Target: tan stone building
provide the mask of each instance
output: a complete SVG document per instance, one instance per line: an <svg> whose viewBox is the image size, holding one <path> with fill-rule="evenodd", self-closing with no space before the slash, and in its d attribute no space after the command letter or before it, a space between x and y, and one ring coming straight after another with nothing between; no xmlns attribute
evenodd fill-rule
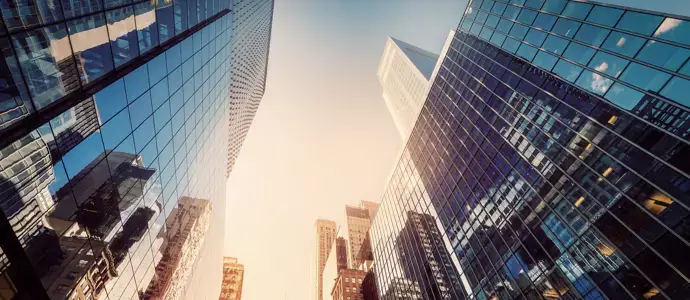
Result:
<svg viewBox="0 0 690 300"><path fill-rule="evenodd" d="M315 294L314 300L323 300L323 272L328 259L328 255L336 237L336 222L329 220L318 219L315 224L316 234L316 241L315 245L316 249L316 261L315 265L314 276L316 283L314 284Z"/></svg>
<svg viewBox="0 0 690 300"><path fill-rule="evenodd" d="M221 286L221 292L219 300L240 300L242 293L243 278L244 272L244 266L238 263L238 259L231 257L224 257L223 266L223 280Z"/></svg>

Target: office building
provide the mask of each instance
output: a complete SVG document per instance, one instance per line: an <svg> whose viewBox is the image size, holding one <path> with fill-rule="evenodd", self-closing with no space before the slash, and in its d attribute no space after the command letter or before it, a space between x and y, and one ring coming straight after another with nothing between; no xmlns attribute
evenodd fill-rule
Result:
<svg viewBox="0 0 690 300"><path fill-rule="evenodd" d="M342 269L338 271L338 276L335 281L331 294L333 300L363 300L363 294L361 288L363 279L366 275L366 272L360 270L350 269Z"/></svg>
<svg viewBox="0 0 690 300"><path fill-rule="evenodd" d="M235 37L253 35L262 40L269 40L273 1L131 1L115 5L113 1L10 1L2 9L0 31L0 82L0 212L0 294L3 299L27 299L100 298L135 299L143 295L156 275L156 269L165 251L165 223L184 198L208 199L214 206L209 232L222 237L225 188L228 162L229 115L241 105L230 100L231 79L240 64L251 66L259 63L244 58L248 53L267 52L268 43L235 42ZM221 284L222 238L207 238L200 248L190 247L185 257L199 256L193 264L183 264L192 271L187 280L179 281L174 276L170 284L189 298L201 298L210 291L216 296ZM193 270L218 268L218 280L200 280L205 275ZM262 15L240 13L261 6ZM255 79L265 75L264 64ZM254 34L256 25L266 34Z"/></svg>
<svg viewBox="0 0 690 300"><path fill-rule="evenodd" d="M322 300L324 288L323 274L325 266L329 258L329 254L335 243L336 235L336 224L334 221L319 219L315 223L316 236L315 245L315 254L314 277L315 282L313 286L314 290L315 300Z"/></svg>
<svg viewBox="0 0 690 300"><path fill-rule="evenodd" d="M351 269L362 269L362 265L364 262L360 257L360 252L364 245L366 237L370 227L372 218L375 215L378 208L378 204L373 202L361 201L358 207L346 205L346 218L348 229L348 234L350 258L349 265ZM368 244L366 247L370 247Z"/></svg>
<svg viewBox="0 0 690 300"><path fill-rule="evenodd" d="M406 139L413 127L420 109L424 103L432 73L439 57L438 55L401 41L389 36L378 69L377 76L383 89L383 97L402 139Z"/></svg>
<svg viewBox="0 0 690 300"><path fill-rule="evenodd" d="M690 275L690 264L684 258L688 252L690 176L688 128L690 98L683 91L690 90L690 47L688 18L590 2L570 1L480 1L471 1L447 52L406 146L392 175L371 230L377 286L381 296L418 287L423 299L509 299L532 298L597 299L683 299L690 291L686 278ZM421 228L439 237L420 243L411 228ZM439 279L452 283L433 295L426 289ZM418 271L439 260L438 274ZM422 227L408 227L413 218L424 219ZM435 249L436 255L428 255L427 248Z"/></svg>
<svg viewBox="0 0 690 300"><path fill-rule="evenodd" d="M244 272L244 266L241 264L239 264L237 258L228 257L224 257L223 266L223 281L221 285L221 292L219 300L240 300L242 293L242 288Z"/></svg>
<svg viewBox="0 0 690 300"><path fill-rule="evenodd" d="M347 240L342 237L338 237L335 244L336 250L336 255L337 271L348 268L348 244Z"/></svg>
<svg viewBox="0 0 690 300"><path fill-rule="evenodd" d="M361 202L360 200L360 208L364 208L368 210L368 212L370 219L373 219L375 216L378 209L379 203L371 202L362 200Z"/></svg>

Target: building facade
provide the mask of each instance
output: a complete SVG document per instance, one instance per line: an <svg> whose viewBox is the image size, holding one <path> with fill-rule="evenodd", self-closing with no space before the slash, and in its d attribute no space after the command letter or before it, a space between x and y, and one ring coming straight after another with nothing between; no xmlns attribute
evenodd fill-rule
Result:
<svg viewBox="0 0 690 300"><path fill-rule="evenodd" d="M244 272L244 265L238 263L237 258L228 257L224 257L223 266L223 278L219 300L240 300L242 293L242 288Z"/></svg>
<svg viewBox="0 0 690 300"><path fill-rule="evenodd" d="M683 91L690 90L690 47L688 18L590 2L568 1L519 1L482 0L470 2L391 179L371 230L377 285L380 295L419 290L420 299L524 298L609 299L683 299L690 291L686 279L690 273L690 264L682 257L688 252L690 176L688 127L690 98ZM418 239L408 224L423 215L426 230L439 238ZM450 284L430 295L428 286L439 278ZM440 260L437 276L426 268ZM427 248L434 249L436 255L428 256Z"/></svg>
<svg viewBox="0 0 690 300"><path fill-rule="evenodd" d="M230 100L233 72L241 64L255 65L242 59L245 52L267 51L268 44L235 43L234 37L240 35L236 20L243 24L244 32L253 32L255 26L270 29L273 1L259 1L268 17L249 14L241 18L233 13L243 9L250 1L124 1L25 1L11 0L1 6L0 47L3 56L0 67L0 193L0 298L5 299L136 299L145 293L165 252L166 221L184 198L207 199L222 211L225 193L230 110L238 105ZM222 249L213 251L212 238L202 244L197 262L222 261ZM222 213L214 230L222 238ZM188 283L199 282L200 274L191 274ZM187 281L177 282L173 281L184 292ZM260 39L271 39L269 30Z"/></svg>
<svg viewBox="0 0 690 300"><path fill-rule="evenodd" d="M352 269L342 269L338 271L338 275L333 286L331 293L333 300L363 300L362 282L367 273L363 271Z"/></svg>
<svg viewBox="0 0 690 300"><path fill-rule="evenodd" d="M336 238L336 223L333 221L320 219L315 222L316 239L315 242L315 254L314 277L315 282L313 286L314 290L314 300L323 300L324 283L323 278L324 269L329 258L329 254L334 246Z"/></svg>
<svg viewBox="0 0 690 300"><path fill-rule="evenodd" d="M362 262L359 256L360 251L364 243L371 224L371 219L369 215L369 210L364 207L345 206L347 224L348 232L347 230L349 245L349 267L353 269L359 269Z"/></svg>

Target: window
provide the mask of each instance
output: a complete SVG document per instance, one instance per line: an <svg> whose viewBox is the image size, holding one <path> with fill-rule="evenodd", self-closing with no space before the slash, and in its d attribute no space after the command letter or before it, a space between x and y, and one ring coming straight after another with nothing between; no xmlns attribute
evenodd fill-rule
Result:
<svg viewBox="0 0 690 300"><path fill-rule="evenodd" d="M601 47L608 50L630 57L634 57L637 52L645 43L645 39L614 31L609 36L606 40Z"/></svg>
<svg viewBox="0 0 690 300"><path fill-rule="evenodd" d="M546 40L543 44L542 47L548 50L557 54L562 54L569 42L569 41L562 38L551 35L549 35Z"/></svg>
<svg viewBox="0 0 690 300"><path fill-rule="evenodd" d="M562 13L563 15L583 20L585 19L592 7L592 6L593 5L579 2L570 1L565 8L565 9Z"/></svg>
<svg viewBox="0 0 690 300"><path fill-rule="evenodd" d="M542 8L542 10L550 12L557 14L560 14L565 6L567 2L567 0L547 0Z"/></svg>
<svg viewBox="0 0 690 300"><path fill-rule="evenodd" d="M690 81L679 77L674 77L664 88L661 93L661 95L666 97L686 106L686 107L690 107L690 100L688 96L688 92L690 91Z"/></svg>
<svg viewBox="0 0 690 300"><path fill-rule="evenodd" d="M690 50L663 43L650 40L642 48L636 58L649 63L675 72L686 60L690 55Z"/></svg>
<svg viewBox="0 0 690 300"><path fill-rule="evenodd" d="M586 65L595 53L595 50L580 44L572 42L563 54L563 56L574 61L583 65Z"/></svg>
<svg viewBox="0 0 690 300"><path fill-rule="evenodd" d="M573 83L577 79L579 75L582 70L582 68L575 65L571 63L561 59L556 65L553 70L553 72L567 80Z"/></svg>
<svg viewBox="0 0 690 300"><path fill-rule="evenodd" d="M520 24L514 24L510 32L511 35L518 39L523 39L525 36L528 30L528 27L525 26Z"/></svg>
<svg viewBox="0 0 690 300"><path fill-rule="evenodd" d="M531 25L534 20L535 20L537 14L538 13L532 10L524 9L520 12L520 13L517 19L519 21L528 25Z"/></svg>
<svg viewBox="0 0 690 300"><path fill-rule="evenodd" d="M539 47L547 37L547 34L541 31L534 29L530 29L526 37L525 36L525 41L529 42L530 43Z"/></svg>
<svg viewBox="0 0 690 300"><path fill-rule="evenodd" d="M570 20L561 18L559 18L552 30L555 33L571 38L573 37L579 28L581 24L580 22Z"/></svg>
<svg viewBox="0 0 690 300"><path fill-rule="evenodd" d="M540 67L541 67L549 71L551 70L558 60L558 58L557 57L547 53L543 51L539 51L535 58L534 57L533 63Z"/></svg>
<svg viewBox="0 0 690 300"><path fill-rule="evenodd" d="M690 22L676 19L668 17L664 20L656 31L653 36L656 37L667 40L685 44L690 46Z"/></svg>
<svg viewBox="0 0 690 300"><path fill-rule="evenodd" d="M557 17L550 15L542 13L539 13L532 25L534 27L546 30L551 30L552 26L555 24Z"/></svg>
<svg viewBox="0 0 690 300"><path fill-rule="evenodd" d="M605 77L599 74L592 72L588 70L584 70L577 81L576 84L585 89L595 94L602 95L606 92L613 82L612 80Z"/></svg>
<svg viewBox="0 0 690 300"><path fill-rule="evenodd" d="M623 13L623 10L602 6L596 5L592 10L586 20L592 22L608 26L614 26L618 21Z"/></svg>
<svg viewBox="0 0 690 300"><path fill-rule="evenodd" d="M661 22L663 18L659 16L652 15L631 11L627 11L623 16L616 26L616 28L626 30L645 35L651 35L657 28Z"/></svg>
<svg viewBox="0 0 690 300"><path fill-rule="evenodd" d="M582 26L575 36L575 39L583 42L597 47L600 46L609 34L610 30L606 29L600 27L587 24L583 24Z"/></svg>
<svg viewBox="0 0 690 300"><path fill-rule="evenodd" d="M619 78L642 89L657 92L671 76L668 74L642 65L632 62Z"/></svg>
<svg viewBox="0 0 690 300"><path fill-rule="evenodd" d="M610 75L614 77L618 77L625 68L628 65L629 61L619 57L603 52L597 52L593 59L590 62L588 66L600 72Z"/></svg>

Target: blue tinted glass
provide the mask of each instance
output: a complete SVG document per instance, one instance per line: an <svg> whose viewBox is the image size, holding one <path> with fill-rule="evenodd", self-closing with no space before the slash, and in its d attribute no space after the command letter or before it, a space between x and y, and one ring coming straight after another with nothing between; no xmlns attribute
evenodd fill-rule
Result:
<svg viewBox="0 0 690 300"><path fill-rule="evenodd" d="M645 39L613 31L606 40L601 47L608 50L630 57L634 57L638 50L642 47L645 42Z"/></svg>
<svg viewBox="0 0 690 300"><path fill-rule="evenodd" d="M473 23L471 19L465 19L462 23L461 29L465 31L469 32Z"/></svg>
<svg viewBox="0 0 690 300"><path fill-rule="evenodd" d="M159 28L159 38L161 43L166 41L175 36L175 32L173 10L172 1L158 1L158 7L156 10L156 17Z"/></svg>
<svg viewBox="0 0 690 300"><path fill-rule="evenodd" d="M670 77L670 75L666 73L632 62L619 78L644 90L658 92L659 90Z"/></svg>
<svg viewBox="0 0 690 300"><path fill-rule="evenodd" d="M181 88L183 84L181 68L177 68L168 75L169 94L173 93L177 90Z"/></svg>
<svg viewBox="0 0 690 300"><path fill-rule="evenodd" d="M584 70L578 79L576 84L585 89L589 91L599 95L603 95L609 88L613 82L612 80L605 77L599 74L586 70Z"/></svg>
<svg viewBox="0 0 690 300"><path fill-rule="evenodd" d="M571 82L574 82L579 76L583 69L571 63L561 59L556 65L553 69L554 73Z"/></svg>
<svg viewBox="0 0 690 300"><path fill-rule="evenodd" d="M491 11L496 14L500 15L503 14L504 11L506 7L506 4L498 2L496 2L493 7Z"/></svg>
<svg viewBox="0 0 690 300"><path fill-rule="evenodd" d="M567 4L562 14L566 16L568 16L579 19L584 20L585 18L589 13L593 5L580 2L576 2L572 1Z"/></svg>
<svg viewBox="0 0 690 300"><path fill-rule="evenodd" d="M546 33L535 29L530 29L526 37L525 36L525 41L526 41L537 46L541 46L542 42L546 39L547 35Z"/></svg>
<svg viewBox="0 0 690 300"><path fill-rule="evenodd" d="M185 75L184 80L187 80L189 75L193 70L191 66L192 63L193 65L193 60L192 59L185 61L183 64L183 75ZM471 30L470 28L470 32L474 35L478 35L483 27L478 23L473 23Z"/></svg>
<svg viewBox="0 0 690 300"><path fill-rule="evenodd" d="M153 116L149 116L133 133L135 145L138 151L141 151L149 142L153 137L155 133L153 121Z"/></svg>
<svg viewBox="0 0 690 300"><path fill-rule="evenodd" d="M154 123L158 129L161 123L162 124L167 124L171 117L170 112L170 107L168 104L168 102L164 102L154 113Z"/></svg>
<svg viewBox="0 0 690 300"><path fill-rule="evenodd" d="M688 76L690 76L690 59L689 61L685 63L685 64L679 71L679 72Z"/></svg>
<svg viewBox="0 0 690 300"><path fill-rule="evenodd" d="M139 55L139 51L138 40L134 20L134 11L131 5L123 8L112 10L106 12L108 33L110 37L110 43L116 67L118 67Z"/></svg>
<svg viewBox="0 0 690 300"><path fill-rule="evenodd" d="M526 59L527 61L531 61L535 56L537 52L537 49L533 47L526 44L521 44L517 52L517 55L522 57Z"/></svg>
<svg viewBox="0 0 690 300"><path fill-rule="evenodd" d="M100 155L104 152L103 143L101 139L101 132L97 131L90 135L62 157L63 162L68 176L71 179L76 175Z"/></svg>
<svg viewBox="0 0 690 300"><path fill-rule="evenodd" d="M145 53L159 44L158 25L156 21L156 15L155 6L153 1L145 1L134 5L136 20L137 34L138 36L140 53Z"/></svg>
<svg viewBox="0 0 690 300"><path fill-rule="evenodd" d="M188 21L186 5L187 0L174 0L174 10L175 28L176 34L179 34L188 28Z"/></svg>
<svg viewBox="0 0 690 300"><path fill-rule="evenodd" d="M562 54L569 42L569 41L562 38L551 35L549 35L546 40L542 46L544 49L548 50L557 54Z"/></svg>
<svg viewBox="0 0 690 300"><path fill-rule="evenodd" d="M555 24L557 17L550 15L542 13L539 13L533 24L534 27L546 30L551 30L552 26Z"/></svg>
<svg viewBox="0 0 690 300"><path fill-rule="evenodd" d="M685 44L690 46L690 22L669 17L668 19L667 17L655 32L653 36L663 39L676 42Z"/></svg>
<svg viewBox="0 0 690 300"><path fill-rule="evenodd" d="M104 11L100 1L76 1L62 0L62 9L64 12L66 18L71 18L88 14L100 11Z"/></svg>
<svg viewBox="0 0 690 300"><path fill-rule="evenodd" d="M124 79L125 81L125 86L127 95L127 99L131 102L137 98L146 91L149 87L149 82L148 80L149 76L147 71L147 67L148 66L144 65L126 75Z"/></svg>
<svg viewBox="0 0 690 300"><path fill-rule="evenodd" d="M167 69L169 70L173 70L178 67L181 63L181 56L179 43L166 51L165 55L167 64Z"/></svg>
<svg viewBox="0 0 690 300"><path fill-rule="evenodd" d="M520 11L520 8L515 6L508 5L505 10L503 14L504 17L512 19L518 18L517 17Z"/></svg>
<svg viewBox="0 0 690 300"><path fill-rule="evenodd" d="M492 6L494 2L493 0L486 0L482 2L481 7L483 9L488 11L491 10Z"/></svg>
<svg viewBox="0 0 690 300"><path fill-rule="evenodd" d="M547 53L543 51L539 51L533 61L534 64L547 70L550 71L554 66L558 60L558 58L557 57Z"/></svg>
<svg viewBox="0 0 690 300"><path fill-rule="evenodd" d="M687 107L690 107L690 98L689 94L690 90L690 81L676 76L665 86L661 93L661 95L673 100Z"/></svg>
<svg viewBox="0 0 690 300"><path fill-rule="evenodd" d="M485 23L485 25L486 25L492 28L495 28L498 23L500 19L499 17L492 15L490 15Z"/></svg>
<svg viewBox="0 0 690 300"><path fill-rule="evenodd" d="M607 7L596 5L592 10L587 18L587 22L588 21L608 26L613 26L616 24L623 13L623 10Z"/></svg>
<svg viewBox="0 0 690 300"><path fill-rule="evenodd" d="M524 4L526 0L510 0L507 2L519 5L524 5Z"/></svg>
<svg viewBox="0 0 690 300"><path fill-rule="evenodd" d="M94 95L94 99L102 122L106 122L126 106L127 100L123 80L121 79L101 90Z"/></svg>
<svg viewBox="0 0 690 300"><path fill-rule="evenodd" d="M589 44L597 47L601 45L608 35L610 30L595 26L587 24L583 24L576 34L575 39Z"/></svg>
<svg viewBox="0 0 690 300"><path fill-rule="evenodd" d="M651 35L657 28L661 22L663 18L662 17L648 14L630 11L627 11L623 16L616 26L616 28L622 29L634 32L645 35Z"/></svg>
<svg viewBox="0 0 690 300"><path fill-rule="evenodd" d="M524 5L524 6L536 9L540 9L544 3L544 0L527 0Z"/></svg>
<svg viewBox="0 0 690 300"><path fill-rule="evenodd" d="M484 23L488 16L488 14L482 11L478 11L476 16L475 18L475 22L478 23Z"/></svg>
<svg viewBox="0 0 690 300"><path fill-rule="evenodd" d="M505 35L497 32L495 32L490 41L497 46L499 46L500 47L503 43L506 37Z"/></svg>
<svg viewBox="0 0 690 300"><path fill-rule="evenodd" d="M181 108L184 103L183 92L184 91L180 89L171 96L169 102L170 102L171 110L173 113L177 111Z"/></svg>
<svg viewBox="0 0 690 300"><path fill-rule="evenodd" d="M106 123L101 127L101 132L105 149L110 150L114 149L131 131L130 119L128 110L123 110Z"/></svg>
<svg viewBox="0 0 690 300"><path fill-rule="evenodd" d="M132 127L136 128L145 120L152 114L153 110L151 103L151 98L148 93L145 93L142 95L129 106L129 108L131 119Z"/></svg>
<svg viewBox="0 0 690 300"><path fill-rule="evenodd" d="M528 27L525 26L520 24L514 24L510 32L511 35L519 39L523 39L525 36L528 30Z"/></svg>
<svg viewBox="0 0 690 300"><path fill-rule="evenodd" d="M150 84L155 84L166 76L167 72L166 63L166 56L163 54L159 55L150 61L148 63L149 80Z"/></svg>
<svg viewBox="0 0 690 300"><path fill-rule="evenodd" d="M642 98L644 94L634 89L619 83L615 83L609 90L605 97L607 99L618 106L624 109L629 110L635 107Z"/></svg>
<svg viewBox="0 0 690 300"><path fill-rule="evenodd" d="M152 101L154 109L158 107L163 103L168 100L168 96L169 88L167 82L167 80L162 80L157 84L153 87L152 87L150 91L152 99Z"/></svg>
<svg viewBox="0 0 690 300"><path fill-rule="evenodd" d="M594 57L589 64L589 67L593 68L598 71L610 75L614 77L618 77L625 68L629 62L629 61L619 57L602 52L598 52Z"/></svg>
<svg viewBox="0 0 690 300"><path fill-rule="evenodd" d="M113 69L113 59L110 48L108 44L108 36L104 34L93 34L97 32L105 32L105 16L101 13L68 22L68 28L70 35L70 39L75 56L82 64L84 68L78 68L82 82L87 83L96 79Z"/></svg>
<svg viewBox="0 0 690 300"><path fill-rule="evenodd" d="M521 43L520 42L516 40L511 38L507 38L504 43L503 46L503 48L512 53L515 53L517 49Z"/></svg>
<svg viewBox="0 0 690 300"><path fill-rule="evenodd" d="M484 27L481 32L479 36L484 39L488 41L490 38L493 32L494 31L487 27Z"/></svg>
<svg viewBox="0 0 690 300"><path fill-rule="evenodd" d="M636 58L643 61L675 72L686 60L690 55L690 50L674 46L665 43L649 40L639 53Z"/></svg>
<svg viewBox="0 0 690 300"><path fill-rule="evenodd" d="M546 1L542 9L543 10L557 14L560 14L565 6L567 2L567 0L546 0Z"/></svg>
<svg viewBox="0 0 690 300"><path fill-rule="evenodd" d="M515 23L505 19L501 19L498 25L497 29L506 33L508 33L510 30L513 24L515 24Z"/></svg>
<svg viewBox="0 0 690 300"><path fill-rule="evenodd" d="M580 44L572 42L567 48L563 55L565 57L581 64L586 65L595 53L595 50Z"/></svg>
<svg viewBox="0 0 690 300"><path fill-rule="evenodd" d="M570 20L561 18L559 18L552 30L555 33L571 38L574 36L581 24L580 22Z"/></svg>
<svg viewBox="0 0 690 300"><path fill-rule="evenodd" d="M519 21L528 25L531 25L532 23L535 19L537 15L536 11L529 10L527 9L523 9L520 13L517 19Z"/></svg>

